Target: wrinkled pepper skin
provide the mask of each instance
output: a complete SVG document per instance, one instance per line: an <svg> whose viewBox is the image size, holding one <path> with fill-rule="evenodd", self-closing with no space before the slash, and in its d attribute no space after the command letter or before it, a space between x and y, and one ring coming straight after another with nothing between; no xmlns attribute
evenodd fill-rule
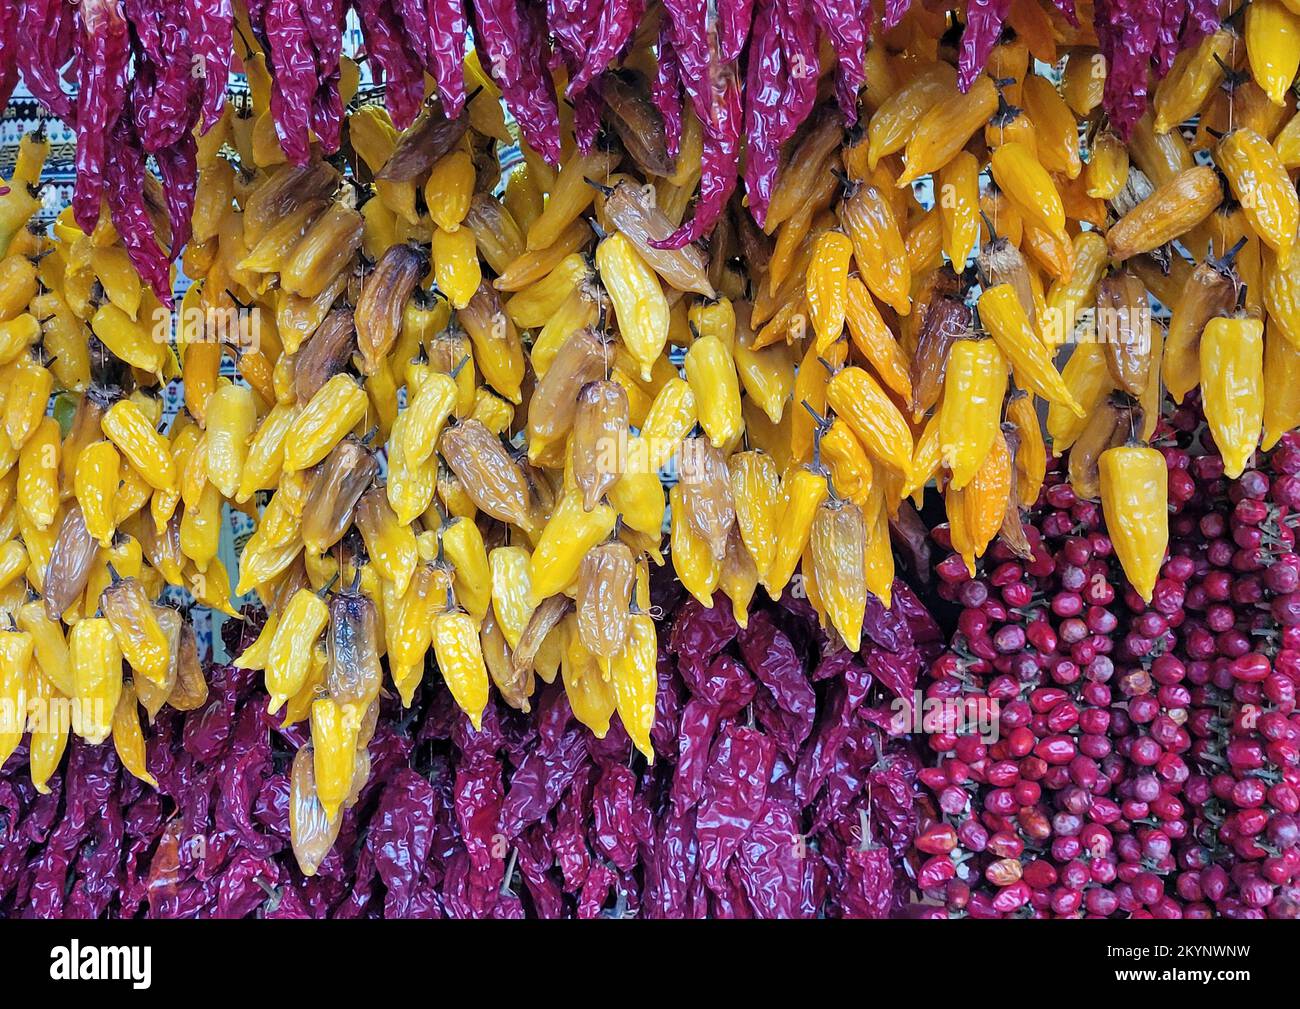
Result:
<svg viewBox="0 0 1300 1009"><path fill-rule="evenodd" d="M849 367L841 370L832 377L827 389L827 403L850 427L873 457L889 465L907 478L911 476L911 463L914 447L912 435L903 414L869 373L859 367Z"/></svg>
<svg viewBox="0 0 1300 1009"><path fill-rule="evenodd" d="M1247 126L1233 131L1221 138L1215 152L1215 161L1226 177L1254 232L1279 256L1286 257L1295 245L1297 230L1300 225L1300 198L1276 152L1266 139Z"/></svg>
<svg viewBox="0 0 1300 1009"><path fill-rule="evenodd" d="M330 697L341 706L352 705L361 710L365 710L378 694L382 680L378 648L378 615L375 602L359 591L347 590L333 594L328 604L329 616L326 639L327 653L326 684Z"/></svg>
<svg viewBox="0 0 1300 1009"><path fill-rule="evenodd" d="M331 820L338 816L341 806L350 793L355 769L355 758L361 714L353 707L340 705L330 698L326 697L314 701L311 706L311 737L317 796L326 816Z"/></svg>
<svg viewBox="0 0 1300 1009"><path fill-rule="evenodd" d="M747 551L753 559L760 581L766 578L775 556L778 528L777 522L781 508L780 487L780 473L770 455L759 448L733 454L728 460L728 464L737 529Z"/></svg>
<svg viewBox="0 0 1300 1009"><path fill-rule="evenodd" d="M667 340L669 325L669 307L658 279L627 237L618 231L604 240L597 248L596 263L603 283L618 316L622 338L632 356L641 365L641 378L649 380L653 363L661 354Z"/></svg>
<svg viewBox="0 0 1300 1009"><path fill-rule="evenodd" d="M629 421L629 402L626 390L618 382L602 379L588 383L580 390L573 425L571 448L574 477L583 496L584 509L589 511L599 503L619 479L618 469L610 462L617 447L627 436Z"/></svg>
<svg viewBox="0 0 1300 1009"><path fill-rule="evenodd" d="M566 589L575 579L587 551L605 539L614 528L616 514L609 505L599 504L589 512L584 509L580 494L575 491L564 495L543 530L531 558L531 598L534 605Z"/></svg>
<svg viewBox="0 0 1300 1009"><path fill-rule="evenodd" d="M1011 366L1016 377L1027 389L1048 400L1062 405L1078 416L1084 416L1084 410L1074 399L1055 367L1047 350L1009 285L1002 284L983 290L979 300L980 318L991 334L996 345Z"/></svg>
<svg viewBox="0 0 1300 1009"><path fill-rule="evenodd" d="M136 673L156 683L164 682L171 660L171 654L167 638L157 621L152 605L141 582L132 576L115 582L101 594L100 605L111 627L123 655Z"/></svg>
<svg viewBox="0 0 1300 1009"><path fill-rule="evenodd" d="M814 579L821 602L832 624L848 648L856 652L860 643L867 593L865 561L867 550L867 528L861 507L854 502L828 497L819 505L811 528L810 543Z"/></svg>
<svg viewBox="0 0 1300 1009"><path fill-rule="evenodd" d="M440 451L474 503L481 511L499 520L527 529L534 527L529 490L520 468L506 452L500 441L480 421L469 419L444 430L439 442Z"/></svg>
<svg viewBox="0 0 1300 1009"><path fill-rule="evenodd" d="M1217 175L1211 167L1198 166L1188 168L1158 186L1154 192L1115 223L1106 233L1107 247L1113 259L1124 260L1159 247L1183 235L1205 220L1222 201L1223 193Z"/></svg>
<svg viewBox="0 0 1300 1009"><path fill-rule="evenodd" d="M1161 368L1163 380L1175 402L1181 403L1189 392L1200 383L1199 347L1202 333L1211 319L1232 312L1236 295L1231 267L1210 259L1197 265L1184 285L1181 298L1173 305L1165 342Z"/></svg>
<svg viewBox="0 0 1300 1009"><path fill-rule="evenodd" d="M635 562L631 551L625 544L615 541L592 548L583 559L579 572L576 606L576 621L577 633L584 647L607 669L610 659L621 651L626 643L635 572Z"/></svg>
<svg viewBox="0 0 1300 1009"><path fill-rule="evenodd" d="M687 353L685 361L686 376L695 397L699 422L708 435L713 446L719 448L733 440L742 428L740 386L732 353L718 336L710 334L695 341Z"/></svg>
<svg viewBox="0 0 1300 1009"><path fill-rule="evenodd" d="M312 745L308 743L297 750L292 761L290 776L289 819L292 849L299 867L305 876L312 877L335 843L342 820L339 816L330 817L317 795L315 776L315 753Z"/></svg>

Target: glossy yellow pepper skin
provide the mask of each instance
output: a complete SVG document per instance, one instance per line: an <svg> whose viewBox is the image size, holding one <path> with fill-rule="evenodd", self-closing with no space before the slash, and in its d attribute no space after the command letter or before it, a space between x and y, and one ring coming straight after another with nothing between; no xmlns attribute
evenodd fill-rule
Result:
<svg viewBox="0 0 1300 1009"><path fill-rule="evenodd" d="M107 619L90 617L81 619L74 624L69 635L69 653L74 689L73 727L79 736L92 745L103 742L111 734L113 720L122 690L122 653Z"/></svg>
<svg viewBox="0 0 1300 1009"><path fill-rule="evenodd" d="M1234 480L1244 471L1259 444L1262 429L1264 400L1263 369L1264 352L1263 323L1259 320L1240 313L1213 318L1207 323L1201 337L1199 352L1203 406L1210 431L1223 458L1225 475Z"/></svg>
<svg viewBox="0 0 1300 1009"><path fill-rule="evenodd" d="M1118 558L1129 581L1144 600L1150 601L1164 558L1168 542L1168 472L1164 458L1158 450L1137 443L1109 449L1101 454L1099 462L1103 514Z"/></svg>
<svg viewBox="0 0 1300 1009"><path fill-rule="evenodd" d="M623 652L614 657L610 664L610 675L617 711L625 729L638 750L653 764L654 751L650 741L650 730L653 725L657 684L657 637L653 620L647 613L634 613L630 618L627 644Z"/></svg>
<svg viewBox="0 0 1300 1009"><path fill-rule="evenodd" d="M310 589L302 588L295 593L280 617L270 644L265 667L265 679L268 692L271 696L270 713L275 714L284 703L301 689L309 673L313 646L328 622L329 613L326 604Z"/></svg>
<svg viewBox="0 0 1300 1009"><path fill-rule="evenodd" d="M994 341L966 339L957 341L951 349L945 383L940 425L940 444L942 460L950 472L952 489L961 490L974 478L997 437L1007 381L1006 362Z"/></svg>
<svg viewBox="0 0 1300 1009"><path fill-rule="evenodd" d="M489 679L482 651L478 625L467 612L457 610L445 612L435 618L432 631L432 646L442 675L456 702L468 716L476 732L481 728L482 713L488 701Z"/></svg>

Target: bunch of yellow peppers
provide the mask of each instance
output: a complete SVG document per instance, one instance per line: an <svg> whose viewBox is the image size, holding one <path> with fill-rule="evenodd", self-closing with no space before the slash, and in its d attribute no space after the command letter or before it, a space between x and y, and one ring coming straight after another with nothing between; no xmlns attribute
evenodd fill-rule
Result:
<svg viewBox="0 0 1300 1009"><path fill-rule="evenodd" d="M650 97L654 47L634 40L614 129L583 153L568 120L558 169L516 140L492 82L471 54L464 69L473 96L460 120L447 121L434 95L405 132L357 93L358 67L343 59L348 142L341 158L288 165L272 126L265 54L240 52L251 94L201 138L191 233L179 261L190 282L174 318L139 280L107 214L85 235L65 210L48 230L31 227L47 141L28 136L0 210L0 617L0 702L33 715L0 725L0 763L30 730L31 779L43 789L73 731L92 744L112 739L129 771L148 781L141 714L202 706L207 692L191 622L160 598L167 585L235 618L238 596L256 597L269 619L236 665L262 671L272 713L311 729L292 771L292 828L304 870L313 872L368 775L367 747L385 690L408 704L433 673L478 729L491 693L528 712L537 680L562 682L575 716L602 738L616 715L647 760L655 711L657 638L649 592L650 567L667 564L704 607L721 591L742 625L756 590L806 597L833 638L856 650L869 595L888 606L895 571L890 526L909 525L928 487L943 495L950 541L972 570L995 536L1028 553L1019 514L1039 497L1049 452L1065 453L1076 492L1101 502L1121 563L1139 593L1150 596L1167 543L1165 464L1151 443L1163 405L1199 391L1210 437L1232 477L1300 422L1299 118L1291 85L1300 61L1300 16L1277 0L1258 0L1177 62L1129 138L1116 136L1100 111L1106 71L1089 28L1068 30L1026 4L969 92L960 93L944 15L917 4L897 29L871 37L859 127L847 133L834 107L831 62L818 69L822 107L790 141L762 229L736 196L705 247L659 248L685 217L701 174L704 129L688 108L675 157ZM231 573L219 558L229 508L256 523ZM167 235L162 192L151 177L145 195L159 234ZM167 424L160 392L179 380L185 408ZM519 144L523 161L503 171L501 149ZM35 717L66 706L68 720Z"/></svg>

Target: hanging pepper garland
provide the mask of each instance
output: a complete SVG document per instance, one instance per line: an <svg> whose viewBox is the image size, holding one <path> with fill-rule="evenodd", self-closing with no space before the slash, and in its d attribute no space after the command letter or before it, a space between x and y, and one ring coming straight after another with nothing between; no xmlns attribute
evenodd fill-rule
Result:
<svg viewBox="0 0 1300 1009"><path fill-rule="evenodd" d="M554 167L561 162L559 101L551 70L562 66L568 79L562 97L573 106L580 150L589 153L599 127L602 80L624 57L645 14L641 0L527 2L523 0L434 0L426 6L414 0L251 0L239 14L268 57L274 130L289 162L305 165L314 143L330 154L340 146L343 115L339 62L345 18L351 10L360 22L371 71L382 84L394 125L405 129L420 112L426 72L437 83L438 115L453 119L462 115L466 93L460 53L471 36L529 146ZM157 158L172 234L162 243L142 215L121 199L109 200L110 215L128 240L133 260L164 303L171 305L168 279L158 260L177 257L184 243L185 189L194 187L195 157L186 139L197 121L209 130L221 115L237 13L231 0L86 0L0 0L0 99L6 100L19 75L50 112L74 125L77 135L76 220L89 231L106 194L108 151L128 147ZM835 92L847 126L857 121L857 95L864 82L866 42L875 18L879 30L892 31L908 11L911 0L890 0L876 13L865 0L843 5L822 0L666 0L652 98L663 120L669 156L675 156L680 142L682 101L689 101L703 127L700 176L693 218L653 244L676 249L709 235L737 184L743 153L747 204L761 226L765 221L783 145L798 131L815 106L821 37L837 58ZM1218 28L1214 0L1101 0L1096 7L1096 33L1108 66L1104 102L1116 131L1125 139L1145 107L1148 69L1163 77L1178 54ZM966 91L981 72L1011 13L1011 0L970 0L960 43L959 84ZM1057 0L1059 15L1071 25L1078 24L1071 0ZM75 99L63 81L77 83Z"/></svg>

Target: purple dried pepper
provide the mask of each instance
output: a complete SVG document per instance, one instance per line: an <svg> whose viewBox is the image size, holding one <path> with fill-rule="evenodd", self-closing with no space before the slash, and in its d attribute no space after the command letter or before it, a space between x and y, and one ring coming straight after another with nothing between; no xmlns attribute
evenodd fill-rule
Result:
<svg viewBox="0 0 1300 1009"><path fill-rule="evenodd" d="M152 24L158 34L156 51L150 51L145 40L147 60L137 55L134 100L137 130L146 151L157 152L176 144L193 129L199 110L200 95L196 86L197 79L191 68L190 19L192 15L188 4L180 0L166 0L156 6L151 16L142 17L141 24ZM126 9L133 26L137 24L128 5Z"/></svg>
<svg viewBox="0 0 1300 1009"><path fill-rule="evenodd" d="M606 0L601 7L595 30L576 73L571 77L565 94L570 98L582 93L626 48L644 12L644 0Z"/></svg>
<svg viewBox="0 0 1300 1009"><path fill-rule="evenodd" d="M787 919L803 917L801 898L805 872L803 842L795 812L785 803L769 797L755 823L742 842L736 856L735 873L755 917L767 919Z"/></svg>
<svg viewBox="0 0 1300 1009"><path fill-rule="evenodd" d="M905 701L910 705L913 700L917 676L920 670L920 656L914 652L904 655L900 655L879 649L872 649L866 656L867 667L876 680L891 691L896 697Z"/></svg>
<svg viewBox="0 0 1300 1009"><path fill-rule="evenodd" d="M912 0L885 0L883 20L884 31L890 31L898 25L910 9ZM1066 3L1072 0L1065 0Z"/></svg>
<svg viewBox="0 0 1300 1009"><path fill-rule="evenodd" d="M1160 13L1160 21L1158 27L1154 54L1155 56L1157 76L1162 77L1171 69L1175 58L1180 50L1180 34L1187 8L1187 0L1163 0L1163 8Z"/></svg>
<svg viewBox="0 0 1300 1009"><path fill-rule="evenodd" d="M721 215L737 184L739 168L741 118L741 87L733 75L728 75L714 111L713 121L705 124L701 158L701 179L692 219L662 241L652 241L653 247L665 249L679 249L709 233Z"/></svg>
<svg viewBox="0 0 1300 1009"><path fill-rule="evenodd" d="M311 126L324 150L331 153L338 150L342 142L342 127L344 112L340 88L341 72L337 69L320 79L317 89L312 99L311 116Z"/></svg>
<svg viewBox="0 0 1300 1009"><path fill-rule="evenodd" d="M736 638L739 628L730 607L715 605L708 609L692 597L679 607L669 638L669 651L675 655L689 686L694 676L703 671L714 658Z"/></svg>
<svg viewBox="0 0 1300 1009"><path fill-rule="evenodd" d="M763 809L776 752L773 741L757 729L732 724L724 729L714 751L708 771L696 821L701 876L714 894L726 893L726 867Z"/></svg>
<svg viewBox="0 0 1300 1009"><path fill-rule="evenodd" d="M191 132L186 131L169 146L154 152L166 199L171 232L170 259L176 259L188 242L191 234L191 220L198 177L197 154L197 143Z"/></svg>
<svg viewBox="0 0 1300 1009"><path fill-rule="evenodd" d="M800 5L801 0L770 0L759 7L753 27L746 92L746 127L748 151L745 171L747 194L751 212L760 226L765 223L767 210L779 166L781 145L793 135L815 105L818 64L816 36L811 19Z"/></svg>
<svg viewBox="0 0 1300 1009"><path fill-rule="evenodd" d="M127 24L120 0L84 0L77 8L81 31L81 49L77 63L76 133L77 137L75 159L76 176L73 197L74 214L79 227L88 234L96 225L105 188L106 153L109 137L125 103L130 44Z"/></svg>
<svg viewBox="0 0 1300 1009"><path fill-rule="evenodd" d="M635 863L638 848L636 833L633 821L636 778L632 771L622 764L608 764L593 788L591 815L591 830L593 843L603 856L624 872L630 871Z"/></svg>
<svg viewBox="0 0 1300 1009"><path fill-rule="evenodd" d="M588 765L579 771L555 810L555 825L550 834L550 843L556 862L562 873L565 891L572 893L578 892L586 876L590 862L590 854L586 841L587 811L591 794L591 779L594 769Z"/></svg>
<svg viewBox="0 0 1300 1009"><path fill-rule="evenodd" d="M682 130L682 90L680 66L669 35L669 28L666 22L661 24L656 48L657 56L656 73L651 85L651 100L660 113L664 123L666 152L675 161L679 153Z"/></svg>
<svg viewBox="0 0 1300 1009"><path fill-rule="evenodd" d="M309 117L318 82L315 52L298 0L268 0L264 12L263 28L269 44L268 61L273 83L270 101L276 132L285 155L292 164L303 165L311 158Z"/></svg>
<svg viewBox="0 0 1300 1009"><path fill-rule="evenodd" d="M318 73L323 76L337 69L342 55L343 31L346 9L341 0L314 0L301 4L301 13L314 50Z"/></svg>
<svg viewBox="0 0 1300 1009"><path fill-rule="evenodd" d="M152 0L123 0L123 11L145 56L156 67L164 62L162 20L163 12L161 3L157 3Z"/></svg>
<svg viewBox="0 0 1300 1009"><path fill-rule="evenodd" d="M560 51L574 61L580 61L585 54L601 14L601 4L596 0L546 0L546 25L548 33L557 45Z"/></svg>
<svg viewBox="0 0 1300 1009"><path fill-rule="evenodd" d="M377 872L388 891L385 910L396 915L405 914L432 846L438 797L429 782L413 770L403 769L385 787L367 836L366 849L372 854Z"/></svg>
<svg viewBox="0 0 1300 1009"><path fill-rule="evenodd" d="M580 893L577 914L579 919L593 919L599 916L617 882L617 875L603 863L595 863L590 868Z"/></svg>
<svg viewBox="0 0 1300 1009"><path fill-rule="evenodd" d="M1107 75L1103 96L1103 105L1120 137L1127 140L1133 127L1146 109L1148 72L1160 22L1160 8L1155 0L1099 0L1096 6L1096 27L1101 50L1107 61Z"/></svg>
<svg viewBox="0 0 1300 1009"><path fill-rule="evenodd" d="M427 18L429 30L428 65L436 82L444 113L450 120L460 115L465 99L463 64L468 25L462 0L427 0Z"/></svg>
<svg viewBox="0 0 1300 1009"><path fill-rule="evenodd" d="M683 711L678 737L679 749L671 790L672 806L675 811L684 812L694 807L702 796L710 748L720 720L719 708L709 701L696 698L688 702Z"/></svg>
<svg viewBox="0 0 1300 1009"><path fill-rule="evenodd" d="M549 164L558 166L561 156L558 109L552 81L544 60L545 40L544 13L540 7L525 6L521 9L516 0L483 0L475 6L476 36L488 55L487 64L526 140Z"/></svg>
<svg viewBox="0 0 1300 1009"><path fill-rule="evenodd" d="M968 0L966 24L961 39L958 67L958 84L963 94L969 89L985 66L993 48L996 44L1011 7L1011 0Z"/></svg>
<svg viewBox="0 0 1300 1009"><path fill-rule="evenodd" d="M864 617L864 630L868 638L885 649L898 653L906 652L914 646L909 625L901 609L893 607L887 609L879 598L869 592Z"/></svg>
<svg viewBox="0 0 1300 1009"><path fill-rule="evenodd" d="M1188 48L1217 31L1220 27L1219 4L1214 0L1188 0L1187 16L1180 42L1183 49Z"/></svg>
<svg viewBox="0 0 1300 1009"><path fill-rule="evenodd" d="M894 609L903 615L914 643L918 646L944 641L944 634L939 624L910 587L899 579L893 583L891 613Z"/></svg>
<svg viewBox="0 0 1300 1009"><path fill-rule="evenodd" d="M836 0L812 0L811 7L814 21L830 42L837 59L836 95L847 124L851 125L858 119L857 96L865 80L866 37L869 24L869 14L865 17L860 3L845 4Z"/></svg>
<svg viewBox="0 0 1300 1009"><path fill-rule="evenodd" d="M575 141L580 152L584 155L590 154L600 133L603 104L599 80L587 87L572 99Z"/></svg>
<svg viewBox="0 0 1300 1009"><path fill-rule="evenodd" d="M500 872L500 852L492 851L503 799L501 764L489 755L477 754L461 762L456 771L455 798L455 814L464 845L469 857L471 875L482 879L488 877L495 865Z"/></svg>
<svg viewBox="0 0 1300 1009"><path fill-rule="evenodd" d="M804 750L797 768L794 783L794 796L804 807L812 803L838 759L840 749L852 731L854 717L866 697L872 683L872 677L863 666L855 662L846 669L843 678L832 686L829 703L811 743Z"/></svg>
<svg viewBox="0 0 1300 1009"><path fill-rule="evenodd" d="M916 778L919 767L918 759L905 742L894 743L868 773L871 814L878 831L896 858L901 858L915 835L918 817L916 798L917 789Z"/></svg>
<svg viewBox="0 0 1300 1009"><path fill-rule="evenodd" d="M475 39L483 48L486 56L485 67L505 90L505 82L513 83L519 81L523 74L520 49L520 39L522 31L516 0L483 0L473 5L472 9L476 22Z"/></svg>
<svg viewBox="0 0 1300 1009"><path fill-rule="evenodd" d="M723 0L718 4L716 29L719 57L724 62L731 62L739 59L749 35L754 13L754 0Z"/></svg>
<svg viewBox="0 0 1300 1009"><path fill-rule="evenodd" d="M697 876L697 845L694 829L695 814L670 811L660 818L654 846L654 888L645 893L647 917L658 919L676 919L691 917L691 895Z"/></svg>
<svg viewBox="0 0 1300 1009"><path fill-rule="evenodd" d="M570 730L552 747L540 746L530 754L511 776L510 785L500 817L500 830L509 838L517 836L523 829L546 816L554 806L587 759L587 752L582 732Z"/></svg>
<svg viewBox="0 0 1300 1009"><path fill-rule="evenodd" d="M840 905L844 917L855 919L888 919L893 900L894 872L889 850L883 846L872 844L865 834L861 846L850 847L845 853L843 871L844 879L840 893Z"/></svg>
<svg viewBox="0 0 1300 1009"><path fill-rule="evenodd" d="M219 120L225 101L233 41L233 3L229 0L193 0L191 47L203 75L202 125L205 133Z"/></svg>
<svg viewBox="0 0 1300 1009"><path fill-rule="evenodd" d="M818 41L813 18L809 16L804 0L783 0L778 9L778 24L789 68L789 79L785 115L788 121L786 139L794 133L812 111L815 104L819 69Z"/></svg>
<svg viewBox="0 0 1300 1009"><path fill-rule="evenodd" d="M313 49L318 83L312 99L311 116L311 127L327 152L333 152L341 146L343 110L340 90L343 24L346 12L342 0L318 0L301 6L301 11Z"/></svg>
<svg viewBox="0 0 1300 1009"><path fill-rule="evenodd" d="M815 716L816 696L806 677L800 657L789 637L779 630L765 611L752 615L748 627L741 631L738 641L746 664L771 697L776 709L784 716L780 721L789 732L791 744L800 745L811 732Z"/></svg>
<svg viewBox="0 0 1300 1009"><path fill-rule="evenodd" d="M385 105L397 129L406 129L419 113L424 94L423 77L416 54L410 49L396 13L386 0L356 0L356 7L362 27L366 56L372 65L372 75L385 83Z"/></svg>
<svg viewBox="0 0 1300 1009"><path fill-rule="evenodd" d="M657 754L670 758L677 750L677 736L684 703L681 681L671 657L665 648L660 647L657 657L657 685L655 697L655 718L651 733L651 742Z"/></svg>
<svg viewBox="0 0 1300 1009"><path fill-rule="evenodd" d="M162 303L169 308L173 305L168 257L159 246L144 198L145 178L144 155L135 136L129 115L122 115L108 142L103 183L112 221L127 250L132 263L140 277L148 284Z"/></svg>
<svg viewBox="0 0 1300 1009"><path fill-rule="evenodd" d="M718 707L723 718L732 718L752 702L757 687L757 681L741 663L731 656L726 654L717 656L704 673L688 681L688 686L694 696Z"/></svg>
<svg viewBox="0 0 1300 1009"><path fill-rule="evenodd" d="M17 42L14 49L25 86L52 114L75 126L76 108L71 96L63 90L63 70L72 57L79 23L75 8L61 0L25 0L17 27Z"/></svg>
<svg viewBox="0 0 1300 1009"><path fill-rule="evenodd" d="M543 918L560 918L564 916L564 903L562 891L549 874L554 858L542 829L535 827L526 832L517 842L518 855L516 864L531 899L536 916Z"/></svg>
<svg viewBox="0 0 1300 1009"><path fill-rule="evenodd" d="M15 88L18 77L18 35L19 13L16 0L0 0L0 106L7 104Z"/></svg>
<svg viewBox="0 0 1300 1009"><path fill-rule="evenodd" d="M782 117L787 74L778 26L777 0L761 0L754 22L750 48L745 99L745 124L747 139L747 153L745 169L746 190L750 212L761 227L765 224L767 211L780 163L780 148L783 138Z"/></svg>
<svg viewBox="0 0 1300 1009"><path fill-rule="evenodd" d="M430 29L427 12L422 0L392 0L395 9L409 47L416 55L422 65L426 68L430 66L429 48L430 36Z"/></svg>

